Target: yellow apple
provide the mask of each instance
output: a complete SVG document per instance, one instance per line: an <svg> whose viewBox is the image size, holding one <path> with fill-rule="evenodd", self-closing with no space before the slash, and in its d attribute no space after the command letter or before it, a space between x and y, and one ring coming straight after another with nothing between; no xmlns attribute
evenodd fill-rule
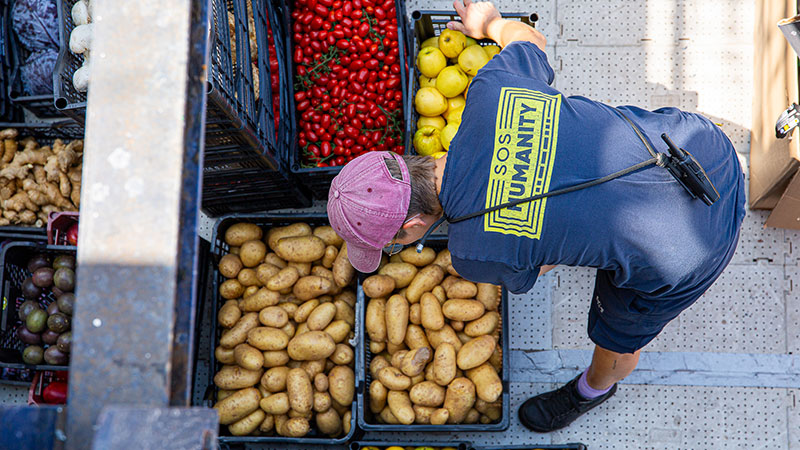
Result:
<svg viewBox="0 0 800 450"><path fill-rule="evenodd" d="M433 47L438 48L438 37L434 36L423 41L420 47L420 48Z"/></svg>
<svg viewBox="0 0 800 450"><path fill-rule="evenodd" d="M456 122L457 123L449 123L441 130L440 135L441 144L444 148L444 149L449 151L449 148L452 140L455 136L458 130L460 124Z"/></svg>
<svg viewBox="0 0 800 450"><path fill-rule="evenodd" d="M414 136L413 143L417 154L424 156L429 156L442 150L442 143L439 129L431 126L428 126L418 129Z"/></svg>
<svg viewBox="0 0 800 450"><path fill-rule="evenodd" d="M455 97L461 94L467 85L468 79L465 73L461 70L459 66L448 66L441 70L436 79L436 87L446 98Z"/></svg>
<svg viewBox="0 0 800 450"><path fill-rule="evenodd" d="M424 75L420 75L419 78L419 83L420 87L436 87L436 78L430 78Z"/></svg>
<svg viewBox="0 0 800 450"><path fill-rule="evenodd" d="M439 159L447 154L447 152L445 151L441 151L430 155L435 159Z"/></svg>
<svg viewBox="0 0 800 450"><path fill-rule="evenodd" d="M459 108L455 108L446 112L445 112L444 116L448 124L453 123L459 123L462 121L462 117L464 109L464 106Z"/></svg>
<svg viewBox="0 0 800 450"><path fill-rule="evenodd" d="M459 65L465 73L475 76L480 68L482 68L489 60L489 58L485 51L478 45L475 45L467 47L458 57Z"/></svg>
<svg viewBox="0 0 800 450"><path fill-rule="evenodd" d="M417 59L417 66L422 74L430 78L436 77L441 70L447 65L445 57L440 50L434 47L426 47L419 51Z"/></svg>
<svg viewBox="0 0 800 450"><path fill-rule="evenodd" d="M466 36L466 46L475 45L477 44L477 41L474 39L468 36Z"/></svg>
<svg viewBox="0 0 800 450"><path fill-rule="evenodd" d="M489 58L490 59L491 59L501 51L501 49L498 45L492 44L490 45L484 46L482 47L485 52Z"/></svg>
<svg viewBox="0 0 800 450"><path fill-rule="evenodd" d="M441 116L431 117L420 116L417 122L417 127L420 128L427 126L432 126L440 130L446 125L445 119Z"/></svg>
<svg viewBox="0 0 800 450"><path fill-rule="evenodd" d="M418 113L424 116L433 117L443 114L447 109L447 103L446 98L435 88L425 87L418 90L415 99L415 106Z"/></svg>
<svg viewBox="0 0 800 450"><path fill-rule="evenodd" d="M439 42L439 48L446 57L451 58L457 57L466 47L466 37L462 32L448 29L446 29L440 34L438 44Z"/></svg>
<svg viewBox="0 0 800 450"><path fill-rule="evenodd" d="M448 104L448 108L447 112L457 109L461 108L463 109L465 105L465 97L460 95L447 99Z"/></svg>

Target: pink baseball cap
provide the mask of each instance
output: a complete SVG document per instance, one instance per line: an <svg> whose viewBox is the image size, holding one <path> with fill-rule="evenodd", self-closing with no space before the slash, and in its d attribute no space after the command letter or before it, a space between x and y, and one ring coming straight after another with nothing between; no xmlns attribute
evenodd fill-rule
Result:
<svg viewBox="0 0 800 450"><path fill-rule="evenodd" d="M390 243L405 221L411 196L411 187L408 169L403 159L393 152L382 151L365 153L349 162L332 181L329 193L327 212L330 223L339 236L346 240L348 256L352 265L361 272L368 273L375 271L380 264L382 249ZM396 160L399 167L402 179L396 179L390 174L385 160Z"/></svg>

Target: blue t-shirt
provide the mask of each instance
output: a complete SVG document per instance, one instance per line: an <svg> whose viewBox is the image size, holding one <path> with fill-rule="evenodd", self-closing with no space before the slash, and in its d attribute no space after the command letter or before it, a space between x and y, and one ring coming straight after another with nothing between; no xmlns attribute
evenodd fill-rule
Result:
<svg viewBox="0 0 800 450"><path fill-rule="evenodd" d="M572 193L523 204L450 225L449 242L454 268L468 280L501 284L514 293L526 292L534 285L541 265L587 266L612 271L616 287L634 289L642 295L660 299L698 296L726 265L725 257L735 243L744 214L744 178L733 146L719 127L704 117L671 108L648 111L630 106L617 108L638 125L657 151L667 151L659 135L666 132L677 145L692 153L705 170L722 197L711 207L691 198L664 168L653 166L600 185ZM439 198L448 217L453 218L516 199L551 191L605 176L651 158L648 152L629 124L609 106L578 96L566 97L550 86L555 76L545 54L531 42L512 42L481 69L471 83L459 131L451 143Z"/></svg>

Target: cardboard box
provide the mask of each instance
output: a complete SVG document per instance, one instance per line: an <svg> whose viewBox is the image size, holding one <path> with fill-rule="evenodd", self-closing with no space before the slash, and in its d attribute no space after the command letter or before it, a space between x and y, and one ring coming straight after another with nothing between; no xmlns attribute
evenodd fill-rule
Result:
<svg viewBox="0 0 800 450"><path fill-rule="evenodd" d="M777 26L779 21L797 15L797 0L773 0L757 2L755 28L753 119L751 135L750 170L750 207L754 209L772 209L766 225L784 228L800 229L800 132L796 128L788 139L778 139L775 134L775 123L782 112L793 102L799 102L798 58Z"/></svg>

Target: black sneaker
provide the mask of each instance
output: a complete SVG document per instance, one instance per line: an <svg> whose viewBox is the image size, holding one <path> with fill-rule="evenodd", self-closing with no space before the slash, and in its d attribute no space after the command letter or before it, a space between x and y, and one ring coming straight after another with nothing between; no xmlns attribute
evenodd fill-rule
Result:
<svg viewBox="0 0 800 450"><path fill-rule="evenodd" d="M580 375L560 388L531 398L521 405L518 412L521 423L531 430L544 433L554 431L565 427L582 415L611 397L617 391L617 384L613 385L609 392L591 400L584 399L577 390L577 385Z"/></svg>

